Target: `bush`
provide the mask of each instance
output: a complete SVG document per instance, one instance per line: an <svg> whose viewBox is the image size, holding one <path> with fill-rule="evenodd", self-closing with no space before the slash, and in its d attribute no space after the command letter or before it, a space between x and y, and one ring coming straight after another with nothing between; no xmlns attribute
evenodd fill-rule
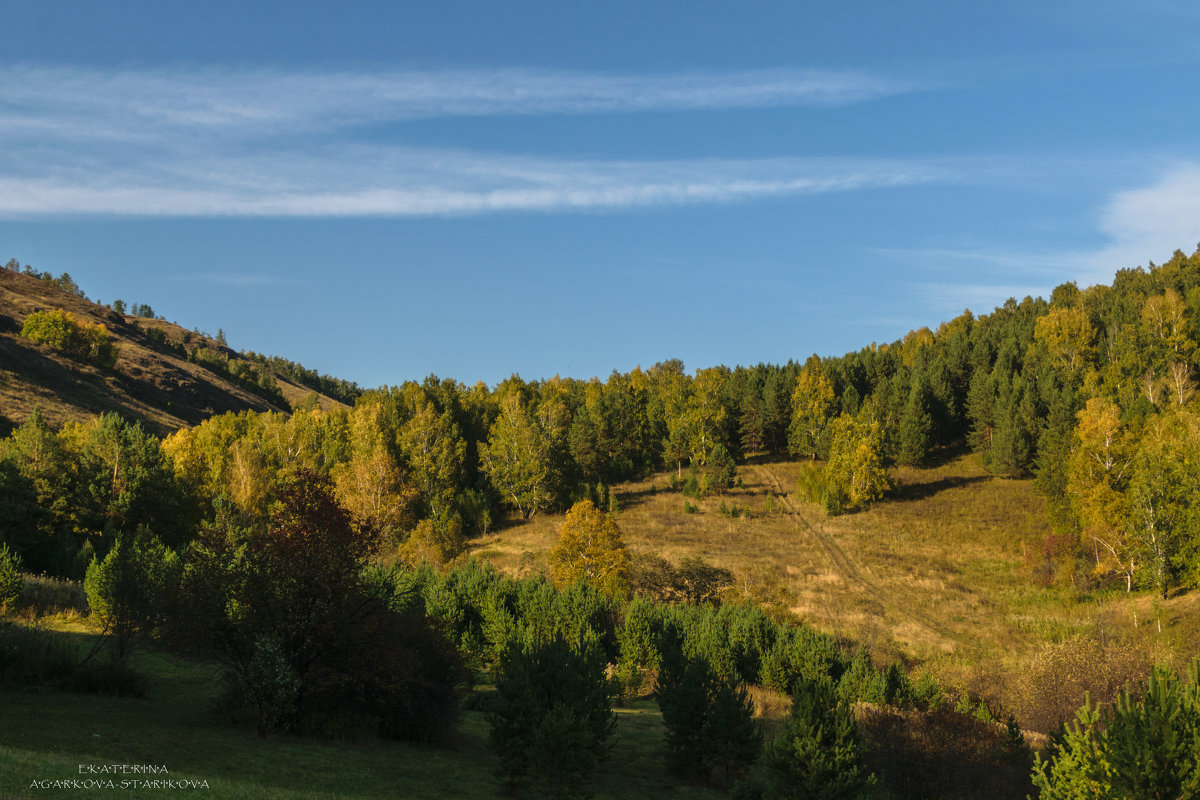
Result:
<svg viewBox="0 0 1200 800"><path fill-rule="evenodd" d="M116 661L123 663L137 637L149 635L157 626L169 592L176 581L178 562L176 555L165 547L142 526L133 534L120 537L103 560L95 559L88 568L84 582L89 605L103 625Z"/></svg>
<svg viewBox="0 0 1200 800"><path fill-rule="evenodd" d="M21 572L21 561L20 556L6 545L0 545L0 613L6 612L13 607L22 594L24 582Z"/></svg>
<svg viewBox="0 0 1200 800"><path fill-rule="evenodd" d="M1022 673L1017 688L1017 709L1025 728L1045 732L1053 732L1063 722L1074 719L1076 710L1088 699L1097 704L1107 704L1115 701L1126 684L1144 682L1151 670L1150 661L1143 652L1128 642L1120 639L1103 640L1090 636L1078 636L1065 641L1046 645Z"/></svg>
<svg viewBox="0 0 1200 800"><path fill-rule="evenodd" d="M33 312L26 317L21 333L23 337L48 346L75 360L94 364L103 368L111 368L115 366L117 355L116 348L106 328L102 325L89 323L71 313L57 309L46 311Z"/></svg>
<svg viewBox="0 0 1200 800"><path fill-rule="evenodd" d="M112 659L95 663L84 663L74 672L66 688L90 694L109 694L119 697L145 697L147 689L147 681L145 677L119 660Z"/></svg>
<svg viewBox="0 0 1200 800"><path fill-rule="evenodd" d="M144 696L147 687L144 677L120 663L102 660L95 663L81 661L77 648L70 643L68 635L15 623L0 623L0 685L10 684L54 688L71 691L131 697Z"/></svg>
<svg viewBox="0 0 1200 800"><path fill-rule="evenodd" d="M86 593L81 582L61 579L42 575L38 576L31 575L26 578L24 588L20 600L20 607L26 610L29 615L35 618L59 613L80 614L87 612L88 608Z"/></svg>
<svg viewBox="0 0 1200 800"><path fill-rule="evenodd" d="M857 722L863 742L864 769L877 775L888 798L1025 798L1034 791L1028 777L1032 760L1019 731L1002 726L983 722L972 715L964 715L946 707L925 711L872 706L857 708Z"/></svg>
<svg viewBox="0 0 1200 800"><path fill-rule="evenodd" d="M0 684L12 684L42 686L60 686L71 678L77 667L79 660L75 650L61 638L47 631L11 622L0 622Z"/></svg>

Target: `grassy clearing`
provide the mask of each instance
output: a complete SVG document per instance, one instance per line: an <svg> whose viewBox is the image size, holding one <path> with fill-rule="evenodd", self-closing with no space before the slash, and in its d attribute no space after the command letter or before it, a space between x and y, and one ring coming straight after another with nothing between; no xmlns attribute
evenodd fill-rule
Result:
<svg viewBox="0 0 1200 800"><path fill-rule="evenodd" d="M898 659L937 675L944 683L975 692L1020 713L1021 698L1030 694L1020 685L1029 665L1047 645L1081 636L1120 642L1141 652L1146 660L1169 661L1179 668L1200 651L1200 600L1188 593L1162 601L1117 590L1081 592L1064 579L1047 588L1036 575L1048 529L1043 501L1028 480L1010 480L988 476L972 453L954 453L928 469L900 467L891 472L897 491L866 511L830 518L816 505L794 494L800 463L754 459L739 468L742 487L696 501L670 490L671 472L615 487L620 507L618 521L630 550L654 552L674 561L695 554L737 575L736 597L751 599L840 637L867 644L881 661ZM471 543L472 552L515 574L541 569L556 541L561 517L543 515L507 526ZM750 512L736 516L721 513L721 505ZM685 513L685 502L698 506L698 513Z"/></svg>
<svg viewBox="0 0 1200 800"><path fill-rule="evenodd" d="M449 749L428 748L380 740L370 734L349 732L340 739L258 738L252 729L231 726L218 719L213 709L220 688L219 671L213 666L182 660L148 648L133 654L132 665L149 679L147 697L130 699L0 685L0 798L80 797L81 789L31 789L33 781L84 779L79 765L129 764L167 766L168 775L114 775L114 783L135 778L208 781L207 798L321 800L328 798L492 798L500 796L495 760L487 746L488 725L482 712L464 711L456 745ZM613 755L596 778L596 798L651 797L666 792L678 798L711 798L717 794L667 778L662 761L663 725L655 703L642 702L629 709L619 709ZM81 651L90 647L96 634L80 630L55 632ZM104 794L124 798L160 797L163 788L118 789Z"/></svg>

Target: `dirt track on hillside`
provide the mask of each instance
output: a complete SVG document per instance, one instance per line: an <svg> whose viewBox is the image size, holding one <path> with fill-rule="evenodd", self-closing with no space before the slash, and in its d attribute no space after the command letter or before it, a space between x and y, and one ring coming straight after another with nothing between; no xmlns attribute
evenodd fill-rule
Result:
<svg viewBox="0 0 1200 800"><path fill-rule="evenodd" d="M801 532L817 543L828 558L835 572L851 587L857 587L885 608L959 647L974 648L978 643L947 627L918 606L919 599L905 597L878 582L867 567L860 564L844 550L834 537L827 532L819 519L805 513L797 507L774 472L764 465L746 465L756 472L764 485L770 487L786 514Z"/></svg>

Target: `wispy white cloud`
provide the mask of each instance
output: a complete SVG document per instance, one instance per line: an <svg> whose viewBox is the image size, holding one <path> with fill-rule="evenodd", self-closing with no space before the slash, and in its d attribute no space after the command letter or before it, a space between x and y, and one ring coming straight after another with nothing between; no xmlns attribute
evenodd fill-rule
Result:
<svg viewBox="0 0 1200 800"><path fill-rule="evenodd" d="M1190 254L1200 241L1200 163L1180 162L1163 169L1154 181L1148 185L1116 192L1105 205L1099 221L1099 230L1108 237L1109 243L1098 251L1072 254L1071 259L1078 264L1080 280L1087 283L1110 282L1113 272L1117 269L1147 264L1151 260L1165 260L1177 247Z"/></svg>
<svg viewBox="0 0 1200 800"><path fill-rule="evenodd" d="M115 71L91 72L73 68L10 67L0 69L0 216L13 217L68 215L187 216L400 216L611 208L715 202L904 185L941 179L948 168L930 163L876 160L747 159L662 161L575 160L407 147L393 124L425 116L583 114L845 104L917 89L916 85L856 72L783 70L624 76L522 70L437 72L307 72L205 70L162 72Z"/></svg>
<svg viewBox="0 0 1200 800"><path fill-rule="evenodd" d="M1100 205L1094 221L1096 237L1103 243L1091 249L1021 251L999 247L981 248L932 247L928 248L877 248L872 251L939 279L921 281L916 294L929 309L945 314L966 308L984 314L1010 297L1048 296L1055 285L1073 280L1082 287L1098 284L1111 284L1115 271L1168 259L1176 248L1190 254L1200 244L1200 163L1181 161L1165 166L1152 167L1156 174L1143 186L1113 191Z"/></svg>
<svg viewBox="0 0 1200 800"><path fill-rule="evenodd" d="M138 136L143 126L170 128L243 135L447 116L577 114L844 105L924 89L924 84L850 70L806 70L790 69L626 75L513 69L463 71L288 72L269 70L88 71L75 68L13 66L0 69L0 126L10 131L73 133L89 138L103 136Z"/></svg>
<svg viewBox="0 0 1200 800"><path fill-rule="evenodd" d="M584 210L739 201L757 198L896 187L952 178L952 170L930 162L781 159L630 162L577 161L460 154L458 160L441 151L395 151L383 148L358 150L364 160L350 164L339 158L297 157L294 161L238 158L138 169L97 169L85 176L75 173L46 177L0 178L0 215L11 217L57 215L204 216L290 216L309 217L457 215L507 211Z"/></svg>

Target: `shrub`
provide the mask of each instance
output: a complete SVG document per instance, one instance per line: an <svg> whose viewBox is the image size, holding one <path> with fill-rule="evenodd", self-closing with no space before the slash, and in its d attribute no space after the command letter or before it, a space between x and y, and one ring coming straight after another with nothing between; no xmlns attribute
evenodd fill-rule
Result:
<svg viewBox="0 0 1200 800"><path fill-rule="evenodd" d="M464 541L461 518L456 514L445 520L422 520L416 526L401 549L401 556L408 563L414 566L426 563L436 566L443 566L461 554L464 548Z"/></svg>
<svg viewBox="0 0 1200 800"><path fill-rule="evenodd" d="M167 549L142 526L133 534L120 537L103 560L95 559L87 569L84 585L92 611L102 623L116 660L122 664L138 636L149 635L158 624L167 594L175 581L178 563L175 553Z"/></svg>
<svg viewBox="0 0 1200 800"><path fill-rule="evenodd" d="M10 622L0 623L0 685L9 684L57 688L72 691L123 696L144 696L147 683L143 677L126 666L113 661L81 662L78 651L63 634Z"/></svg>
<svg viewBox="0 0 1200 800"><path fill-rule="evenodd" d="M75 360L94 364L103 368L111 368L115 366L117 355L116 348L106 328L102 325L89 323L68 312L57 309L46 311L33 312L26 317L21 333L23 337L48 346Z"/></svg>
<svg viewBox="0 0 1200 800"><path fill-rule="evenodd" d="M20 556L6 545L0 545L0 613L8 611L20 597L23 590L24 582L21 572L21 561Z"/></svg>
<svg viewBox="0 0 1200 800"><path fill-rule="evenodd" d="M872 706L856 708L857 722L862 739L864 770L876 774L885 791L880 793L890 798L1025 798L1034 791L1028 777L1033 756L1028 752L1020 733L1004 726L982 722L972 715L964 715L946 707L925 711Z"/></svg>
<svg viewBox="0 0 1200 800"><path fill-rule="evenodd" d="M1017 688L1017 708L1025 728L1045 732L1055 731L1061 723L1075 718L1075 711L1089 697L1093 703L1104 704L1114 702L1127 682L1140 683L1150 674L1151 665L1145 654L1128 642L1117 638L1105 640L1090 636L1078 636L1062 642L1046 645L1022 673Z"/></svg>
<svg viewBox="0 0 1200 800"><path fill-rule="evenodd" d="M58 613L81 614L88 610L86 594L81 582L61 579L42 575L33 575L26 577L19 606L35 618Z"/></svg>
<svg viewBox="0 0 1200 800"><path fill-rule="evenodd" d="M58 686L71 677L79 661L74 649L60 638L44 630L6 621L0 623L0 684L14 684L44 686Z"/></svg>

